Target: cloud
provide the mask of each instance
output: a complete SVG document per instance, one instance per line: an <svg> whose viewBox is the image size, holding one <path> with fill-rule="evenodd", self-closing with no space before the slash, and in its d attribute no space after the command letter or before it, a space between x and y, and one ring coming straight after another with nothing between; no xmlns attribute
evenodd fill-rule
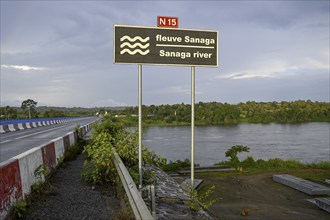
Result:
<svg viewBox="0 0 330 220"><path fill-rule="evenodd" d="M161 93L171 94L178 93L189 95L191 94L191 87L189 86L175 86L171 87L168 87L160 90ZM199 91L198 92L196 89L195 94L203 94L203 92Z"/></svg>
<svg viewBox="0 0 330 220"><path fill-rule="evenodd" d="M128 106L128 104L120 102L117 101L112 99L113 98L109 98L107 99L99 100L91 105L90 107L100 107L115 106Z"/></svg>
<svg viewBox="0 0 330 220"><path fill-rule="evenodd" d="M48 68L40 67L36 67L24 65L1 65L2 68L13 69L24 71L35 70L39 71L41 70L45 70Z"/></svg>
<svg viewBox="0 0 330 220"><path fill-rule="evenodd" d="M218 76L215 78L234 79L232 80L242 79L259 78L271 78L275 77L276 72L272 73L262 72L251 72L247 71L249 72L240 72L232 73L224 75Z"/></svg>
<svg viewBox="0 0 330 220"><path fill-rule="evenodd" d="M165 1L82 1L78 5L74 2L4 1L1 5L1 63L7 65L1 65L1 99L13 103L31 97L41 103L53 106L103 106L112 105L116 106L137 104L137 65L113 65L113 24L155 26L157 15L179 16L179 28L219 30L219 68L196 68L196 101L216 101L237 102L247 100L259 100L270 101L275 100L302 99L311 97L315 100L324 100L328 98L329 80L329 2L261 1L250 2L208 1L181 1L169 3ZM147 66L143 65L143 104L190 103L190 67ZM289 89L293 81L296 85L295 90ZM21 74L23 70L31 74ZM315 86L309 85L313 82Z"/></svg>

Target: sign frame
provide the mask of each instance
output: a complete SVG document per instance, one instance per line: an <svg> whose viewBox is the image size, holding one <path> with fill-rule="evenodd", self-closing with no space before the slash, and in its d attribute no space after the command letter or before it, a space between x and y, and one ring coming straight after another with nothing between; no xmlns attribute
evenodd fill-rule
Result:
<svg viewBox="0 0 330 220"><path fill-rule="evenodd" d="M116 64L134 64L162 66L185 66L190 67L194 66L199 67L210 67L215 68L219 66L219 31L217 30L211 30L195 29L179 28L161 27L141 26L124 25L120 25L114 24L113 27L113 56L113 63ZM201 32L211 32L216 34L216 38L215 53L217 58L216 59L216 63L215 65L191 64L177 64L179 63L174 64L168 63L164 63L136 62L116 62L116 31L115 33L116 27L133 28L139 28L159 30L162 31L167 30L172 31L176 31L180 32L180 31Z"/></svg>

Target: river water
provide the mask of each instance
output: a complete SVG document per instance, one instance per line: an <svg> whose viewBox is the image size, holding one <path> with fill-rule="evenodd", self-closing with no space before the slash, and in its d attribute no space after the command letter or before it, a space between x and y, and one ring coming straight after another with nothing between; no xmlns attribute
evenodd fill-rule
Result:
<svg viewBox="0 0 330 220"><path fill-rule="evenodd" d="M243 159L249 155L256 159L268 159L272 158L291 159L297 160L306 163L310 163L324 161L330 161L330 149L329 145L330 127L330 123L312 123L290 124L242 124L231 126L195 126L195 163L202 165L212 165L220 161L229 160L225 156L226 150L235 145L244 145L250 148L250 153L238 153L239 159ZM150 147L154 151L164 157L169 161L183 160L187 158L190 159L191 149L191 126L177 126L161 127L153 126L145 128L143 136L143 144Z"/></svg>

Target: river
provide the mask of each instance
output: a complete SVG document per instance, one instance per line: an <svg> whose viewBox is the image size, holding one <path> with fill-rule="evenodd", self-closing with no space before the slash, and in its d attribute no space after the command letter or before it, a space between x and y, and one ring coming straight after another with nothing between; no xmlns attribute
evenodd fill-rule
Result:
<svg viewBox="0 0 330 220"><path fill-rule="evenodd" d="M195 163L202 165L212 165L220 161L229 160L225 156L226 150L235 145L244 145L250 148L250 153L239 153L238 155L241 160L250 155L255 159L268 159L272 158L291 159L297 160L306 163L311 163L323 161L330 161L330 149L329 145L330 127L330 123L323 123L280 124L240 124L232 126L195 126ZM187 158L190 159L191 149L191 126L173 126L163 127L153 126L145 128L143 136L143 144L150 147L150 149L163 156L169 161L183 160Z"/></svg>

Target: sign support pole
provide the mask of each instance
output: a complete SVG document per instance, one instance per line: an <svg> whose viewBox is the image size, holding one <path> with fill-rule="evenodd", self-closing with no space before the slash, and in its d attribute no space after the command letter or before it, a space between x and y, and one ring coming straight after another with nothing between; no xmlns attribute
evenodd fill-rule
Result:
<svg viewBox="0 0 330 220"><path fill-rule="evenodd" d="M191 69L191 184L193 190L194 188L194 161L195 135L195 66L192 66Z"/></svg>
<svg viewBox="0 0 330 220"><path fill-rule="evenodd" d="M138 122L139 120L138 127L138 134L139 142L138 151L138 155L139 165L138 163L139 169L139 188L141 191L142 187L142 65L140 64L138 64Z"/></svg>

